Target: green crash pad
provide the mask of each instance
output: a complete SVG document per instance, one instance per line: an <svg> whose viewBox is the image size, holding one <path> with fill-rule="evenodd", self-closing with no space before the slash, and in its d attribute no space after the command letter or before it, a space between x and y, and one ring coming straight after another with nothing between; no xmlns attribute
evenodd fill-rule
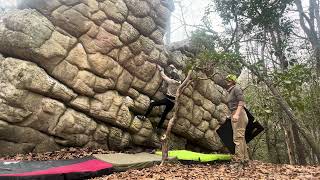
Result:
<svg viewBox="0 0 320 180"><path fill-rule="evenodd" d="M173 158L177 158L179 160L189 161L208 162L216 161L220 160L229 161L231 160L232 156L228 154L206 154L200 153L184 150L175 150L173 151L169 151L168 156ZM163 152L159 151L155 153L161 156Z"/></svg>
<svg viewBox="0 0 320 180"><path fill-rule="evenodd" d="M117 153L113 154L95 154L94 157L105 162L107 162L113 165L113 168L117 171L124 171L130 169L139 169L153 166L153 165L161 163L162 157L158 155L154 154L145 153L129 154L120 153ZM174 158L170 158L171 161Z"/></svg>

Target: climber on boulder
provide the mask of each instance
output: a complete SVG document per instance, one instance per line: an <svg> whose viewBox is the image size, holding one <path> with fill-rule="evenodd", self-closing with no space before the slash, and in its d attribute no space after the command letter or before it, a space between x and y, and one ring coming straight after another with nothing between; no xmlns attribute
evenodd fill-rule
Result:
<svg viewBox="0 0 320 180"><path fill-rule="evenodd" d="M149 107L144 116L139 116L140 119L145 119L151 112L153 108L153 107L158 106L165 105L165 109L161 116L161 118L157 126L157 131L159 132L160 128L161 129L164 122L168 113L172 110L175 104L176 92L181 82L179 79L178 75L177 75L174 77L172 79L165 74L163 69L161 66L157 65L157 67L160 71L161 77L162 77L164 81L166 81L168 85L166 93L164 98L160 100L151 102Z"/></svg>

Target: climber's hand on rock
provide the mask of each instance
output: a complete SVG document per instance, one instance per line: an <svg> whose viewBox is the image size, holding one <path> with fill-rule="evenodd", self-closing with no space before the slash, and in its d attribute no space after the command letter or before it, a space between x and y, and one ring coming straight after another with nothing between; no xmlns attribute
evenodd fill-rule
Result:
<svg viewBox="0 0 320 180"><path fill-rule="evenodd" d="M159 65L157 65L157 68L161 71L164 69Z"/></svg>

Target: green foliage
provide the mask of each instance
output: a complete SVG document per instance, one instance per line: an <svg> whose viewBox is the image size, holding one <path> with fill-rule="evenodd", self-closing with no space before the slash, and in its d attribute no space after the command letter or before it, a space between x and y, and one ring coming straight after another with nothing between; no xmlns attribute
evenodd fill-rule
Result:
<svg viewBox="0 0 320 180"><path fill-rule="evenodd" d="M302 97L303 96L301 92L303 91L304 83L306 83L310 82L311 78L311 69L309 68L305 65L296 65L286 71L282 72L277 72L273 74L274 81L275 83L279 88L282 92L283 95L286 99L290 106L300 111L304 111L305 107L304 108L305 103L303 102Z"/></svg>
<svg viewBox="0 0 320 180"><path fill-rule="evenodd" d="M311 77L311 69L306 66L308 65L298 64L297 64L287 70L288 71L276 72L274 74L274 79L276 84L290 91L298 90L296 89L304 84L303 83L310 81Z"/></svg>
<svg viewBox="0 0 320 180"><path fill-rule="evenodd" d="M226 52L220 52L216 51L215 47L217 39L215 35L207 33L202 30L197 30L192 33L191 42L192 46L198 48L198 53L196 57L188 60L187 63L186 72L192 68L196 68L194 69L199 70L206 73L209 76L213 74L214 70L218 68L223 69L225 72L240 75L242 67L240 61L242 57L236 53Z"/></svg>
<svg viewBox="0 0 320 180"><path fill-rule="evenodd" d="M213 63L216 68L218 67L224 69L229 75L229 73L239 75L241 72L242 66L240 62L240 60L242 57L237 54L226 52L218 52L207 50L202 52L198 55L198 57L200 60L200 64L204 64Z"/></svg>
<svg viewBox="0 0 320 180"><path fill-rule="evenodd" d="M287 19L283 18L283 14L287 9L293 2L293 0L276 0L274 1L266 0L214 0L213 1L215 5L215 10L218 12L225 22L228 22L237 18L238 20L247 24L247 30L251 31L253 27L256 26L264 28L265 27L269 27L276 23L277 24L283 24L283 27L288 27ZM280 23L276 21L281 20Z"/></svg>
<svg viewBox="0 0 320 180"><path fill-rule="evenodd" d="M315 131L319 129L320 123L319 119L320 115L320 87L319 82L315 81L311 81L308 86L309 87L304 87L308 90L304 90L303 94L302 92L301 102L305 103L304 104L304 109L305 111L299 114L299 115L306 125L310 131Z"/></svg>

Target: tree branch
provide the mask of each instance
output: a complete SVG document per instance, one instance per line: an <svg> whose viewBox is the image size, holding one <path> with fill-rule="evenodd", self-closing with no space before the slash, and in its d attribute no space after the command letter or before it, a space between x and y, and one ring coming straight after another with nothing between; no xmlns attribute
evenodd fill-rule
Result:
<svg viewBox="0 0 320 180"><path fill-rule="evenodd" d="M307 17L303 10L302 4L300 0L295 0L295 3L297 7L299 14L299 18L300 24L302 28L307 35L310 40L311 35L311 31L310 30L306 25L304 19L304 18L308 18Z"/></svg>
<svg viewBox="0 0 320 180"><path fill-rule="evenodd" d="M320 1L318 0L319 1L315 2L315 16L317 24L318 32L317 31L318 35L318 39L320 39L320 9L319 11L320 7Z"/></svg>

